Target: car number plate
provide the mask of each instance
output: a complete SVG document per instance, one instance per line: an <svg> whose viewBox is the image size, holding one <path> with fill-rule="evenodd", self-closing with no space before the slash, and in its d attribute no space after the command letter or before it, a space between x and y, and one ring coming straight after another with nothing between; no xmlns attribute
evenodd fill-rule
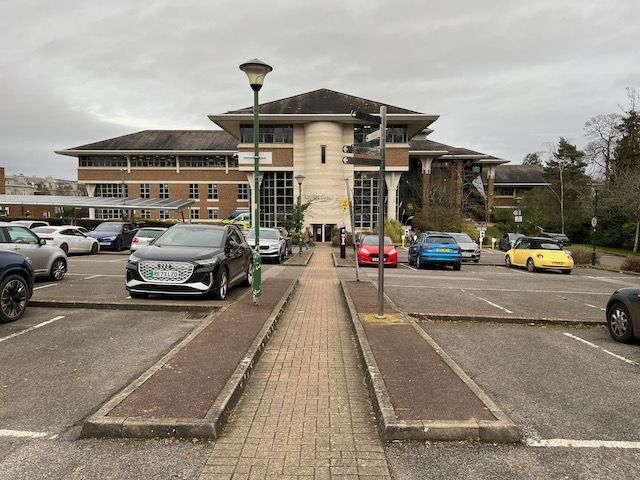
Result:
<svg viewBox="0 0 640 480"><path fill-rule="evenodd" d="M563 262L555 261L553 262L552 263L552 264L557 265L562 265L565 263Z"/></svg>
<svg viewBox="0 0 640 480"><path fill-rule="evenodd" d="M111 242L99 242L100 245L111 245Z"/></svg>
<svg viewBox="0 0 640 480"><path fill-rule="evenodd" d="M378 256L371 256L371 260L374 261L378 261Z"/></svg>
<svg viewBox="0 0 640 480"><path fill-rule="evenodd" d="M462 252L462 256L465 257L470 257L472 256L471 252Z"/></svg>
<svg viewBox="0 0 640 480"><path fill-rule="evenodd" d="M153 279L175 279L179 277L179 273L178 271L170 270L152 270L150 273L150 277Z"/></svg>
<svg viewBox="0 0 640 480"><path fill-rule="evenodd" d="M443 248L436 248L436 252L449 252L450 250L451 249Z"/></svg>

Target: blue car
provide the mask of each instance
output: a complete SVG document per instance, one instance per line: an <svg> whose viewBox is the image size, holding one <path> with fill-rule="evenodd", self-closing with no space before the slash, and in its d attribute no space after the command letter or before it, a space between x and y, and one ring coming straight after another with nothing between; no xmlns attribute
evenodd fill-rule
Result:
<svg viewBox="0 0 640 480"><path fill-rule="evenodd" d="M420 268L432 265L447 266L452 266L454 270L460 270L462 260L461 247L452 236L444 233L434 232L428 232L421 235L414 244L409 247L409 265L415 265Z"/></svg>
<svg viewBox="0 0 640 480"><path fill-rule="evenodd" d="M129 249L131 245L132 241L138 230L137 226L133 223L127 222L103 222L97 226L94 230L87 233L87 236L98 240L101 249L111 249L119 251L125 249Z"/></svg>
<svg viewBox="0 0 640 480"><path fill-rule="evenodd" d="M0 323L5 323L15 321L22 317L26 309L27 303L31 296L33 291L34 271L29 261L24 255L14 252L0 250Z"/></svg>

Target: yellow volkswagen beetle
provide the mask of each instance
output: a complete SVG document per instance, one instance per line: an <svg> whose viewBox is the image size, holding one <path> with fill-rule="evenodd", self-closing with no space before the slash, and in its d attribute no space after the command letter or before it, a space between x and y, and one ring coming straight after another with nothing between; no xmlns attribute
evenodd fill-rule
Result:
<svg viewBox="0 0 640 480"><path fill-rule="evenodd" d="M569 252L564 251L560 245L551 239L539 237L522 237L517 240L512 249L508 250L505 256L505 267L519 266L526 267L529 272L534 272L540 269L558 270L565 274L570 274L574 266L574 261Z"/></svg>

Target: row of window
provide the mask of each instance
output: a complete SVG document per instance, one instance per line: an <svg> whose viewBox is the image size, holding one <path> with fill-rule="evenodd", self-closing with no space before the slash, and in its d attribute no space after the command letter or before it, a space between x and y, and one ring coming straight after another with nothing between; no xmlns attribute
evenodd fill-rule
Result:
<svg viewBox="0 0 640 480"><path fill-rule="evenodd" d="M122 216L122 211L117 209L96 209L96 218L105 220L114 219L120 219ZM219 208L207 208L207 219L212 220L219 219ZM190 211L190 219L196 220L201 218L199 208L192 208ZM168 210L159 210L159 220L168 220L170 217ZM140 218L145 219L151 219L151 210L140 210Z"/></svg>
<svg viewBox="0 0 640 480"><path fill-rule="evenodd" d="M407 125L387 125L386 143L407 143L408 141ZM364 143L366 140L366 136L379 128L378 126L364 125L354 125L354 139L355 143Z"/></svg>
<svg viewBox="0 0 640 480"><path fill-rule="evenodd" d="M259 143L293 143L293 125L284 125L280 126L266 125L260 125L258 136ZM253 143L253 125L240 125L240 139L241 143Z"/></svg>
<svg viewBox="0 0 640 480"><path fill-rule="evenodd" d="M130 158L132 168L176 168L178 161L181 168L238 168L238 160L236 156L228 155L214 155L210 156L194 155L189 156L133 155ZM111 156L107 155L94 155L90 156L79 156L79 167L114 167L127 168L127 157L122 155Z"/></svg>
<svg viewBox="0 0 640 480"><path fill-rule="evenodd" d="M96 187L95 196L100 197L128 197L128 184L116 183L118 184L98 184ZM249 185L245 183L237 184L237 200L249 200ZM218 184L214 183L207 184L207 198L210 200L219 200ZM199 199L200 195L200 185L196 183L189 184L188 194L190 199ZM143 183L139 185L139 194L140 198L150 198L150 183ZM162 182L159 186L159 198L164 199L170 198L169 188L169 184Z"/></svg>

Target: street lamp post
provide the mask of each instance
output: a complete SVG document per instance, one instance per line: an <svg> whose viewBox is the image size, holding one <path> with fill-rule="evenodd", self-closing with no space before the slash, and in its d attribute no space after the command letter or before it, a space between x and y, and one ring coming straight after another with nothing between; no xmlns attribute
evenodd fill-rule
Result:
<svg viewBox="0 0 640 480"><path fill-rule="evenodd" d="M299 174L295 178L299 186L298 205L298 214L301 215L301 193L302 183L306 176ZM298 225L299 251L299 255L302 256L302 240L301 235L302 223L302 219L300 219L300 223Z"/></svg>
<svg viewBox="0 0 640 480"><path fill-rule="evenodd" d="M259 303L261 292L261 264L259 235L260 219L260 203L259 190L260 186L259 155L259 92L268 73L272 71L272 67L265 63L257 59L252 60L244 63L239 67L247 76L251 87L254 93L253 124L254 158L254 203L255 247L253 257L253 300L254 304Z"/></svg>
<svg viewBox="0 0 640 480"><path fill-rule="evenodd" d="M596 265L596 233L597 223L598 205L598 201L599 189L595 187L594 215L592 219L592 246L591 263L592 267Z"/></svg>

